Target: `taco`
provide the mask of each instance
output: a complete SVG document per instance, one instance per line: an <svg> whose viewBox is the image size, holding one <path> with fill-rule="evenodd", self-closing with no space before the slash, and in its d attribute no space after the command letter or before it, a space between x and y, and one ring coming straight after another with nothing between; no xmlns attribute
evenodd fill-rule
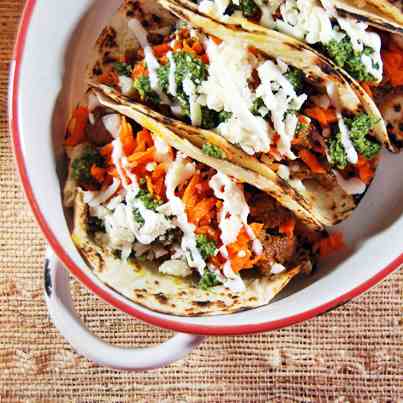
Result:
<svg viewBox="0 0 403 403"><path fill-rule="evenodd" d="M335 0L331 1L309 0L242 0L236 1L200 0L197 4L187 0L178 0L173 2L197 13L202 13L226 24L236 24L250 31L259 31L270 36L275 35L273 30L281 32L307 44L347 72L353 79L352 86L363 103L370 102L369 97L374 99L388 125L388 134L397 148L403 147L403 114L396 115L389 106L392 96L401 96L403 83L403 51L401 45L403 38L403 13L398 7L385 0L358 1ZM364 89L359 89L358 82ZM399 124L395 124L398 118Z"/></svg>
<svg viewBox="0 0 403 403"><path fill-rule="evenodd" d="M109 102L90 93L89 102L76 108L69 125L65 145L70 160L69 174L64 193L66 207L74 207L74 221L73 240L96 274L106 284L132 300L154 310L180 315L193 315L227 313L267 304L298 273L311 271L315 258L315 251L326 239L323 232L313 232L296 219L294 214L280 205L266 193L247 183L252 180L262 187L269 181L230 163L206 155L186 140L180 138L160 123L140 113L131 113L132 120L103 105Z"/></svg>
<svg viewBox="0 0 403 403"><path fill-rule="evenodd" d="M152 3L126 2L98 40L91 78L109 96L119 95L133 103L142 103L147 106L149 115L169 125L170 129L201 147L208 153L211 146L225 148L224 154L232 161L256 172L275 182L282 178L284 187L305 210L310 211L322 225L333 225L347 218L356 206L373 178L381 145L390 145L379 111L372 101L362 103L344 76L321 55L308 49L292 38L276 33L268 40L266 35L235 30L167 2L163 5L194 26L175 20L164 10L156 15L146 9ZM203 26L202 31L194 27Z"/></svg>

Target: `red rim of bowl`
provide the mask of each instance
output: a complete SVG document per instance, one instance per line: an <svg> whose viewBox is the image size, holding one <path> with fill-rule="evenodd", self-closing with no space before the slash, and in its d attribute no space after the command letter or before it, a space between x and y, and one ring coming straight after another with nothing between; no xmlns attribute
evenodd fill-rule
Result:
<svg viewBox="0 0 403 403"><path fill-rule="evenodd" d="M229 335L246 334L273 330L285 327L310 319L342 304L363 293L375 285L403 264L403 253L388 265L371 278L348 292L330 301L310 310L278 320L258 324L231 326L209 326L194 324L186 324L168 319L155 317L152 313L143 312L118 299L95 284L72 260L57 240L38 205L26 168L21 145L21 139L19 127L19 112L18 108L20 72L27 34L32 15L36 4L36 0L28 0L23 11L14 50L14 62L11 66L10 73L9 100L9 121L17 166L26 196L37 221L48 242L60 260L76 278L99 297L108 303L134 317L156 326L181 332L206 335Z"/></svg>

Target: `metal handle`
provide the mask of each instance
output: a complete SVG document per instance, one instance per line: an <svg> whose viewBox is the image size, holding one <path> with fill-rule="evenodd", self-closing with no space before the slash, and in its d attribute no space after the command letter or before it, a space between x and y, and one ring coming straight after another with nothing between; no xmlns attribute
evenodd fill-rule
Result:
<svg viewBox="0 0 403 403"><path fill-rule="evenodd" d="M167 341L157 346L145 348L128 348L116 347L106 343L92 334L78 317L73 307L72 299L70 291L70 279L68 273L50 249L48 249L45 265L45 296L50 317L61 334L79 354L100 365L118 369L141 371L160 368L179 360L189 353L204 340L203 336L179 333Z"/></svg>

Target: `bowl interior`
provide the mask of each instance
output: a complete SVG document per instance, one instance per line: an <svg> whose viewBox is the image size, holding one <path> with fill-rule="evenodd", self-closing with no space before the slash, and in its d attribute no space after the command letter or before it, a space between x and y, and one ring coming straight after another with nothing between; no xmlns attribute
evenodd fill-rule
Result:
<svg viewBox="0 0 403 403"><path fill-rule="evenodd" d="M249 326L251 330L264 329L258 325L287 320L291 317L300 319L312 316L314 309L329 307L367 288L392 270L391 263L401 255L403 248L403 182L400 177L403 170L403 157L384 152L376 178L357 210L349 220L338 226L344 233L349 246L345 253L334 259L322 262L320 269L313 276L297 279L270 305L249 311L225 316L188 318L165 315L152 312L125 299L99 282L86 265L72 243L66 218L62 205L61 192L65 163L62 146L67 117L85 89L84 74L88 52L107 19L120 4L120 0L91 1L87 0L72 0L60 3L49 0L28 1L27 10L17 46L17 64L15 72L12 106L14 133L16 149L25 189L49 241L76 275L99 294L121 308L144 319L158 319L160 325L177 329L189 325L201 326L219 331L225 327Z"/></svg>

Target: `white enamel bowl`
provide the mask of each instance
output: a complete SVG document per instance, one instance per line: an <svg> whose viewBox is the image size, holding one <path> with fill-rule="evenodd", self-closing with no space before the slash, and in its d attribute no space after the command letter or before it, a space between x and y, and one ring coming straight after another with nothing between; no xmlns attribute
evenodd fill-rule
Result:
<svg viewBox="0 0 403 403"><path fill-rule="evenodd" d="M50 0L27 0L16 44L10 84L10 120L17 163L26 195L38 222L47 240L60 262L78 279L95 294L117 308L151 324L189 334L208 335L241 334L266 331L283 327L311 318L347 301L371 288L403 263L403 156L385 153L374 183L352 218L341 226L350 249L334 261L324 262L315 276L296 281L270 305L245 312L221 316L188 318L156 313L129 301L99 282L86 265L72 243L61 198L61 182L58 174L63 168L62 140L65 126L72 107L77 102L85 88L83 80L87 49L92 46L99 31L119 4L120 0L72 0L65 2ZM110 366L130 368L145 368L161 366L178 358L200 341L200 338L181 335L170 341L172 345L140 354L134 349L137 362L131 355L125 362L123 356L113 361L103 360L95 352L90 353L88 345L95 342L72 317L68 318L67 276L56 278L61 266L50 258L53 280L54 295L49 299L50 311L57 326L74 347L94 360ZM172 350L175 354L162 355L161 350ZM159 354L159 359L150 362L151 355ZM96 346L105 354L107 346Z"/></svg>

